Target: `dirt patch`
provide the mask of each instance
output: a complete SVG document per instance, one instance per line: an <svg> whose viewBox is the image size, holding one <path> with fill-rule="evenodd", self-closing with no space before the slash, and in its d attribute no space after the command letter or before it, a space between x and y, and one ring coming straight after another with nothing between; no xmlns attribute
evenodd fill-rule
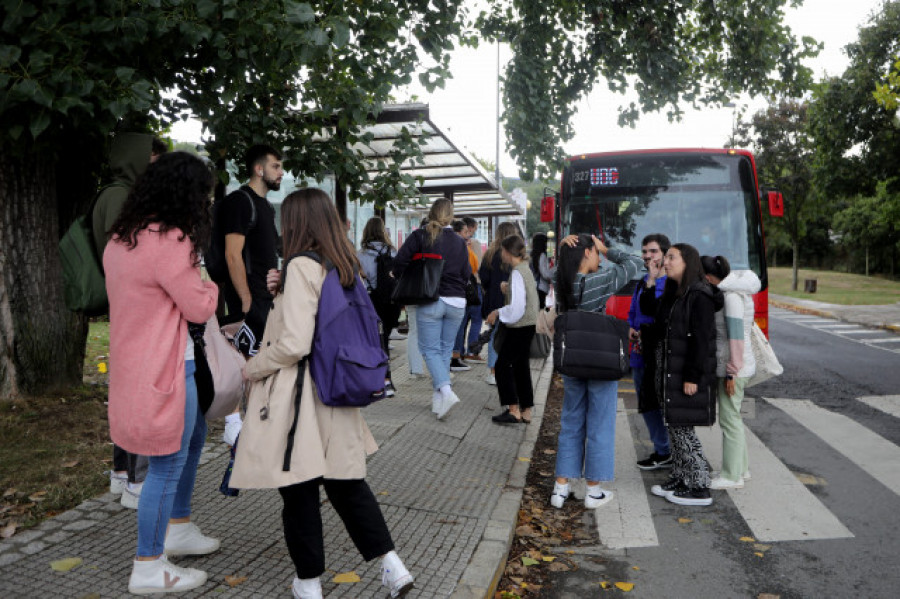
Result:
<svg viewBox="0 0 900 599"><path fill-rule="evenodd" d="M556 451L563 394L562 379L554 374L548 395L541 428L531 461L518 518L516 531L505 570L495 594L495 599L511 599L541 596L541 592L553 572L572 571L577 569L576 561L566 556L574 555L574 548L595 545L596 541L592 518L581 502L570 498L561 509L553 508L549 502L555 478Z"/></svg>

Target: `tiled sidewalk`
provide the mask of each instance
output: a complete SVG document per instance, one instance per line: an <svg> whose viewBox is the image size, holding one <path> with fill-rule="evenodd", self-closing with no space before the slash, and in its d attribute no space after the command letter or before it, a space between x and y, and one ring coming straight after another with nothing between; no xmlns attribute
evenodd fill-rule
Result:
<svg viewBox="0 0 900 599"><path fill-rule="evenodd" d="M381 505L399 553L416 579L416 587L407 597L483 597L506 559L524 482L528 459L539 429L551 368L540 360L532 363L537 405L531 425L497 426L489 418L499 410L496 387L485 384L486 366L476 363L471 371L454 373L454 389L462 400L441 423L432 415L430 380L409 378L404 341L396 340L392 363L397 396L365 408L365 417L381 448L369 461L368 481ZM122 508L113 496L105 494L0 543L0 598L86 598L128 597L127 584L136 542L135 512ZM226 498L217 491L228 459L227 448L215 439L207 443L198 474L192 516L206 534L222 539L222 548L211 556L178 558L176 563L208 571L209 580L202 588L177 597L287 598L294 573L281 533L281 499L276 490L242 491L238 498ZM379 559L365 564L326 500L322 508L326 539L326 573L322 579L326 597L385 597L386 591L381 587ZM49 563L69 556L83 559L81 566L65 573L52 570ZM333 574L355 571L362 581L350 584L332 583ZM232 588L225 576L247 577Z"/></svg>

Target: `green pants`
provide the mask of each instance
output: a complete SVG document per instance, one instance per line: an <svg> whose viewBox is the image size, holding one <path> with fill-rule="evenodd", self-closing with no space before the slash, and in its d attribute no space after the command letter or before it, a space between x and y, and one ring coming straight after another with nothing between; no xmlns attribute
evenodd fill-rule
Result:
<svg viewBox="0 0 900 599"><path fill-rule="evenodd" d="M718 381L718 399L719 421L723 436L723 450L722 467L720 476L725 479L738 482L748 470L748 454L744 426L740 412L744 394L744 389L749 378L734 378L735 394L729 397L726 393L725 380L721 377Z"/></svg>

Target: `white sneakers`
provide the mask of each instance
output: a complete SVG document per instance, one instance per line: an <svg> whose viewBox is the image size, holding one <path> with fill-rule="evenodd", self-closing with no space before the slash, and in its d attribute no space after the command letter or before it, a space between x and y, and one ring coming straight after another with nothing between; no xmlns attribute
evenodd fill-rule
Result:
<svg viewBox="0 0 900 599"><path fill-rule="evenodd" d="M432 413L436 414L440 413L443 405L443 398L440 392L436 390L433 394L432 399Z"/></svg>
<svg viewBox="0 0 900 599"><path fill-rule="evenodd" d="M129 593L141 595L161 593L182 592L196 588L204 584L208 578L206 572L190 568L182 568L170 563L164 555L159 558L151 561L133 560L133 568L129 582Z"/></svg>
<svg viewBox="0 0 900 599"><path fill-rule="evenodd" d="M743 478L739 478L736 482L722 477L717 477L711 480L709 488L715 490L737 489L745 487Z"/></svg>
<svg viewBox="0 0 900 599"><path fill-rule="evenodd" d="M220 549L220 540L203 535L199 528L191 522L177 524L169 524L164 546L164 553L169 556L190 555L205 555Z"/></svg>
<svg viewBox="0 0 900 599"><path fill-rule="evenodd" d="M295 577L292 586L292 594L294 599L323 599L321 584L319 578L301 579Z"/></svg>
<svg viewBox="0 0 900 599"><path fill-rule="evenodd" d="M447 393L441 393L441 403L437 412L437 419L442 420L456 404L460 402L459 397L451 390Z"/></svg>
<svg viewBox="0 0 900 599"><path fill-rule="evenodd" d="M383 586L387 587L392 598L402 597L414 587L414 580L397 554L393 550L385 554L382 563L382 582Z"/></svg>
<svg viewBox="0 0 900 599"><path fill-rule="evenodd" d="M239 414L231 414L226 417L225 427L222 438L224 443L230 446L234 445L242 427L242 421Z"/></svg>
<svg viewBox="0 0 900 599"><path fill-rule="evenodd" d="M143 483L127 483L121 495L120 503L123 507L136 510L138 508L140 497L142 491Z"/></svg>
<svg viewBox="0 0 900 599"><path fill-rule="evenodd" d="M569 494L569 487L568 483L562 484L555 482L553 492L551 496L550 502L553 507L562 508L565 500Z"/></svg>
<svg viewBox="0 0 900 599"><path fill-rule="evenodd" d="M389 551L382 560L382 585L388 588L391 598L402 597L414 587L414 580L395 551ZM294 599L322 599L323 595L321 585L320 578L299 579L295 577L292 584L292 594Z"/></svg>
<svg viewBox="0 0 900 599"><path fill-rule="evenodd" d="M110 487L109 492L114 495L121 495L124 491L127 485L127 473L118 473L114 471L109 471L110 481Z"/></svg>
<svg viewBox="0 0 900 599"><path fill-rule="evenodd" d="M485 381L487 384L496 386L496 380L495 375L494 373L490 373L485 377Z"/></svg>
<svg viewBox="0 0 900 599"><path fill-rule="evenodd" d="M600 485L586 485L586 490L584 502L587 509L595 509L600 507L611 501L613 497L613 493L605 490L600 487Z"/></svg>

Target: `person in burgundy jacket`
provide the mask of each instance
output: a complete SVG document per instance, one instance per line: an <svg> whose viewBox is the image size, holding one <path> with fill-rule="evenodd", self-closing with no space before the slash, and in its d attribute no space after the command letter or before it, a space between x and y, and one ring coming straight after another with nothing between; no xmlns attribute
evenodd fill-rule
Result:
<svg viewBox="0 0 900 599"><path fill-rule="evenodd" d="M209 204L213 181L210 171L200 159L181 151L163 155L137 179L113 227L103 257L110 308L110 359L109 418L111 439L127 451L149 456L149 469L139 501L137 551L129 583L129 591L137 594L179 592L203 585L207 574L195 569L178 567L168 562L166 555L202 555L218 550L219 540L204 536L190 519L192 491L200 454L206 437L206 421L200 412L194 378L194 346L188 334L188 322L205 323L214 314L219 293L215 284L201 280L198 254L209 238Z"/></svg>

